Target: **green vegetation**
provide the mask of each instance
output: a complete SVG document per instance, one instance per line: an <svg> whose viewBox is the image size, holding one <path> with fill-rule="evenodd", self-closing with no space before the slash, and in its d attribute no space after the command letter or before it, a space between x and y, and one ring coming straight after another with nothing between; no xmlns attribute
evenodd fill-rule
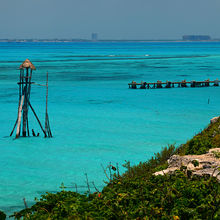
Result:
<svg viewBox="0 0 220 220"><path fill-rule="evenodd" d="M205 129L185 144L180 146L178 150L178 153L181 155L196 154L202 154L206 153L209 149L214 148L219 148L220 146L220 118L216 123L212 124L211 124Z"/></svg>
<svg viewBox="0 0 220 220"><path fill-rule="evenodd" d="M216 158L220 158L220 152L212 151L212 152L215 156Z"/></svg>
<svg viewBox="0 0 220 220"><path fill-rule="evenodd" d="M197 160L193 160L192 163L194 166L195 167L199 166L199 162Z"/></svg>
<svg viewBox="0 0 220 220"><path fill-rule="evenodd" d="M1 210L0 212L0 220L5 220L6 218L5 212L4 214Z"/></svg>
<svg viewBox="0 0 220 220"><path fill-rule="evenodd" d="M88 195L81 195L74 192L66 191L62 191L56 194L49 194L42 196L41 200L29 209L24 210L14 216L18 219L23 216L27 219L83 219L153 219L170 219L174 217L182 219L219 219L220 215L219 205L219 188L216 179L190 179L180 172L170 176L152 176L146 179L134 178L131 179L127 178L117 179L111 182L108 186L103 189L102 193L96 193Z"/></svg>
<svg viewBox="0 0 220 220"><path fill-rule="evenodd" d="M220 119L217 123L213 124L185 144L176 149L172 145L165 148L159 153L146 162L142 162L136 166L130 166L129 161L123 166L128 170L122 175L119 174L118 169L112 167L111 173L114 172L113 177L109 177L110 180L107 186L103 188L102 192L88 193L83 195L70 191L63 190L55 194L49 193L45 195L31 207L14 214L14 219L39 219L43 220L78 219L175 219L220 219L220 185L216 178L205 176L200 178L196 177L191 177L190 173L185 171L184 167L173 175L156 176L152 175L155 172L167 168L167 159L174 154L200 154L205 153L211 148L220 147ZM194 166L198 166L198 162L195 159Z"/></svg>

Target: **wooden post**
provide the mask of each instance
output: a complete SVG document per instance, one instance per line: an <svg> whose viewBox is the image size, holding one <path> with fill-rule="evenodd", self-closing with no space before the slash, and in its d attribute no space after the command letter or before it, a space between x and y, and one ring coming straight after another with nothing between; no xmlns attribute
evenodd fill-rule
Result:
<svg viewBox="0 0 220 220"><path fill-rule="evenodd" d="M191 81L191 87L196 87L196 81L192 80L194 81Z"/></svg>
<svg viewBox="0 0 220 220"><path fill-rule="evenodd" d="M17 119L12 130L10 134L11 137L13 133L17 124L18 120L18 117Z"/></svg>
<svg viewBox="0 0 220 220"><path fill-rule="evenodd" d="M18 83L19 85L19 99L18 108L19 110L21 99L21 92L22 94L21 82L23 70L24 69L20 70L20 82Z"/></svg>
<svg viewBox="0 0 220 220"><path fill-rule="evenodd" d="M50 127L49 121L48 110L48 72L47 72L46 87L46 108L45 123L45 134L46 132L45 138L48 137L52 137L52 133Z"/></svg>
<svg viewBox="0 0 220 220"><path fill-rule="evenodd" d="M28 138L30 136L29 129L28 117L26 123L27 121L27 128Z"/></svg>
<svg viewBox="0 0 220 220"><path fill-rule="evenodd" d="M137 88L136 82L134 81L132 81L132 87L130 88L135 89Z"/></svg>
<svg viewBox="0 0 220 220"><path fill-rule="evenodd" d="M44 130L42 125L37 115L29 101L28 99L28 103L31 109L39 124L45 136L47 136L45 130Z"/></svg>
<svg viewBox="0 0 220 220"><path fill-rule="evenodd" d="M28 114L27 107L27 102L29 94L28 93L28 80L29 72L29 68L26 68L26 74L25 81L24 92L23 90L24 94L24 99L23 114L23 130L22 134L25 138L26 136L26 130Z"/></svg>
<svg viewBox="0 0 220 220"><path fill-rule="evenodd" d="M19 115L19 110L21 101L21 97L22 89L21 84L22 80L21 82L23 75L22 77L23 73L23 69L21 69L20 72L20 81L18 82L19 88L19 96L18 109L18 113ZM18 115L17 118L13 128L10 134L10 136L12 136L16 127L18 120Z"/></svg>
<svg viewBox="0 0 220 220"><path fill-rule="evenodd" d="M46 108L45 123L45 133L47 133L48 127L48 122L47 124L48 118L48 73L47 71L46 84Z"/></svg>
<svg viewBox="0 0 220 220"><path fill-rule="evenodd" d="M166 88L171 88L171 83L172 82L168 81L166 83Z"/></svg>
<svg viewBox="0 0 220 220"><path fill-rule="evenodd" d="M217 78L215 81L214 79L214 83L213 86L219 86L219 80Z"/></svg>
<svg viewBox="0 0 220 220"><path fill-rule="evenodd" d="M18 119L17 128L16 137L17 139L20 135L21 120L22 107L23 107L24 96L23 94L21 101L18 114Z"/></svg>
<svg viewBox="0 0 220 220"><path fill-rule="evenodd" d="M146 82L142 82L141 87L140 85L140 89L146 89Z"/></svg>

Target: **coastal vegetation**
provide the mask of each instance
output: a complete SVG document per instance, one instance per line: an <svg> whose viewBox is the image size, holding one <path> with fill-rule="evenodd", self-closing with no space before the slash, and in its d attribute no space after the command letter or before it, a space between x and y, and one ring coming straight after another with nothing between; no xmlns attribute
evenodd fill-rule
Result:
<svg viewBox="0 0 220 220"><path fill-rule="evenodd" d="M0 220L2 220L6 219L6 214L1 211L0 212Z"/></svg>
<svg viewBox="0 0 220 220"><path fill-rule="evenodd" d="M178 154L182 155L197 154L197 155L206 153L209 149L215 148L219 148L220 146L220 126L219 119L214 123L209 126L194 137L185 144L180 146L177 150Z"/></svg>
<svg viewBox="0 0 220 220"><path fill-rule="evenodd" d="M124 174L120 174L117 166L110 166L112 176L105 172L109 179L106 186L99 192L80 194L72 191L66 191L64 186L60 192L54 193L47 193L40 198L33 206L15 213L11 217L17 219L57 219L147 219L220 219L220 184L218 180L211 175L199 176L193 176L183 167L172 175L154 175L155 172L166 169L168 166L167 160L174 154L185 155L194 154L198 155L206 153L210 149L220 147L220 118L215 123L211 124L206 128L186 143L177 148L172 145L164 148L160 153L156 153L149 161L142 162L135 166L131 166L129 161L123 165L127 170ZM193 161L194 167L198 166L197 161ZM219 153L216 151L216 158L219 158Z"/></svg>

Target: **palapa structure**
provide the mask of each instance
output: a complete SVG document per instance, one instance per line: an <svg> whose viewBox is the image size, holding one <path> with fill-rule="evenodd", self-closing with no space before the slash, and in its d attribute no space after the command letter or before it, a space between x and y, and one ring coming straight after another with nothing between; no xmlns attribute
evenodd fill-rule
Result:
<svg viewBox="0 0 220 220"><path fill-rule="evenodd" d="M40 85L42 86L46 86L47 90L46 91L46 114L45 123L45 127L44 129L35 111L30 102L30 99L31 85L36 83L31 81L32 77L32 74L33 70L36 70L35 66L31 63L29 59L26 59L20 66L20 81L18 82L19 88L19 95L18 114L17 119L10 135L11 136L12 136L17 124L16 134L16 138L19 138L21 135L21 126L22 128L22 136L25 137L30 136L28 114L29 106L32 111L39 124L41 129L44 134L44 137L52 137L52 134L50 129L48 111L47 113L48 95L48 72L47 75L47 80L46 85ZM33 129L32 130L33 136L35 136ZM39 85L41 84L36 84Z"/></svg>

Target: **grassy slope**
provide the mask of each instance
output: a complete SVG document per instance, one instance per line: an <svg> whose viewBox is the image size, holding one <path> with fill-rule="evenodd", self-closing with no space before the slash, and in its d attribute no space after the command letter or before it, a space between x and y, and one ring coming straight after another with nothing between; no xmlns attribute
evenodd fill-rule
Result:
<svg viewBox="0 0 220 220"><path fill-rule="evenodd" d="M220 147L220 120L214 124L210 125L200 133L185 144L176 149L174 146L169 146L158 153L148 161L132 167L130 166L129 162L124 165L128 169L123 175L119 175L116 170L114 177L102 191L97 193L81 195L70 191L62 191L55 194L50 193L43 195L40 201L30 208L16 213L14 217L18 219L22 217L25 219L220 219L220 185L215 178L206 177L198 179L194 178L189 178L185 173L178 171L174 176L152 176L153 172L166 168L167 164L167 159L174 154L202 154L206 152L211 148Z"/></svg>
<svg viewBox="0 0 220 220"><path fill-rule="evenodd" d="M215 123L210 125L200 133L198 134L192 139L185 144L179 147L178 151L180 152L178 153L182 155L187 154L202 154L206 153L209 149L214 148L220 148L220 119Z"/></svg>

